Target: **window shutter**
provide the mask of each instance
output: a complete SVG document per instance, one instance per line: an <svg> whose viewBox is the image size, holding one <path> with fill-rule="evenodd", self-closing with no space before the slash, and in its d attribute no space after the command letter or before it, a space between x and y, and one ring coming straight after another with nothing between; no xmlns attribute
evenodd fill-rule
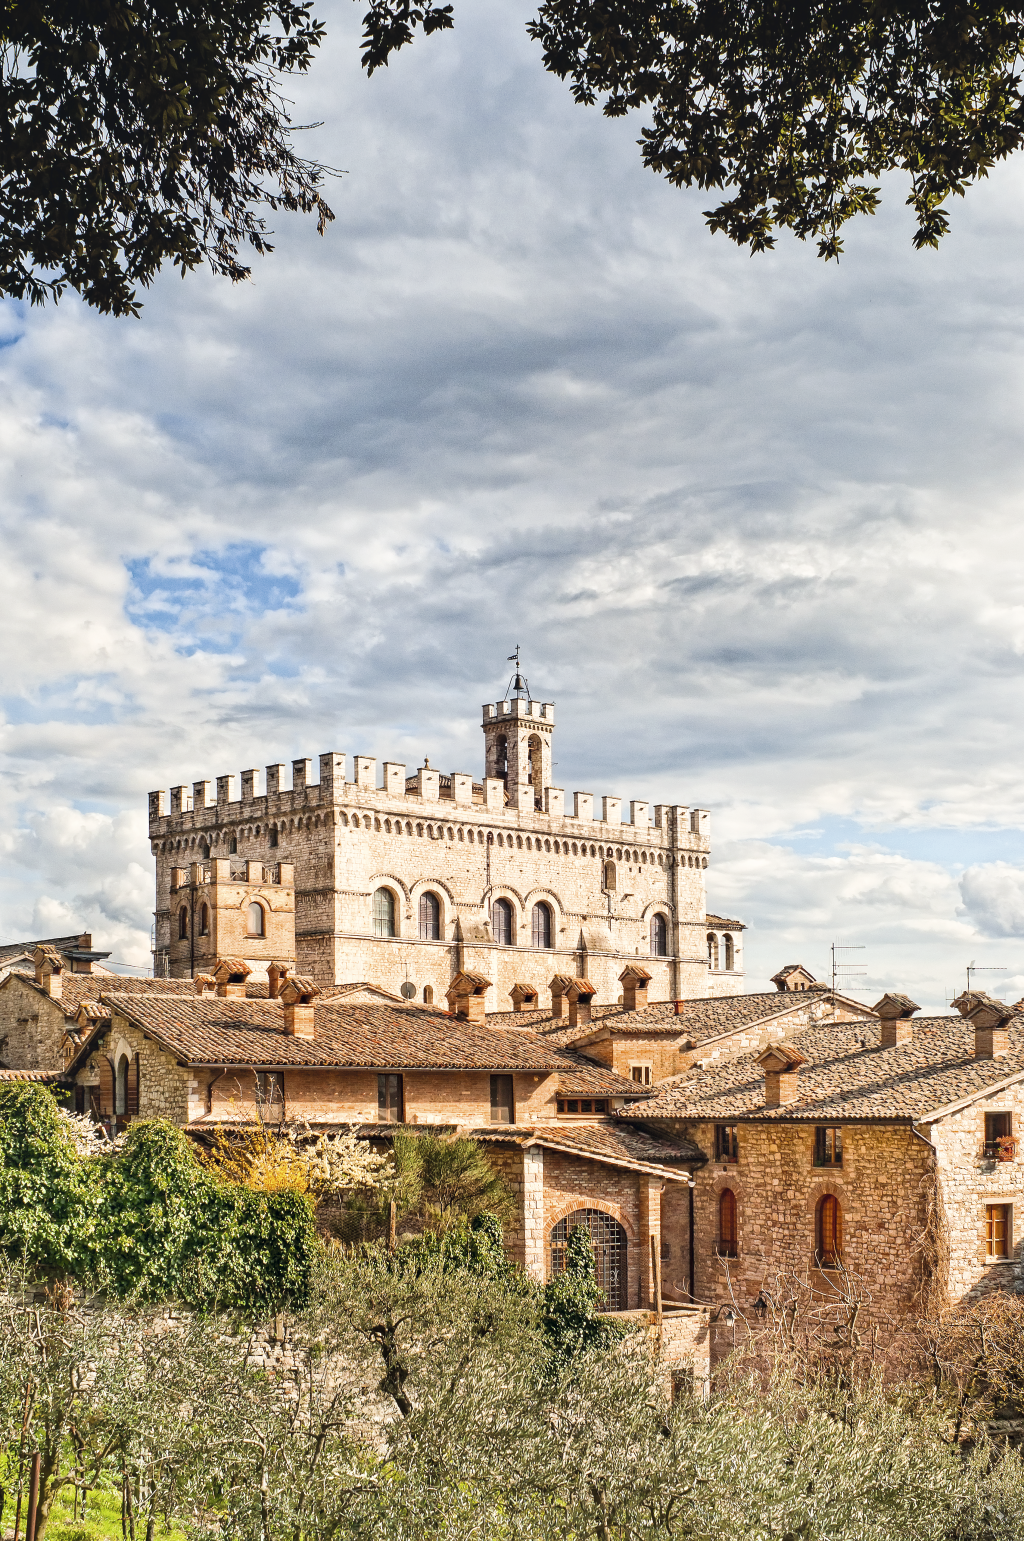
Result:
<svg viewBox="0 0 1024 1541"><path fill-rule="evenodd" d="M101 1115L105 1116L113 1114L114 1108L114 1078L113 1067L108 1057L104 1054L100 1058L99 1067L100 1079L99 1086Z"/></svg>
<svg viewBox="0 0 1024 1541"><path fill-rule="evenodd" d="M140 1063L138 1053L136 1053L129 1062L126 1081L126 1116L137 1116L139 1111Z"/></svg>

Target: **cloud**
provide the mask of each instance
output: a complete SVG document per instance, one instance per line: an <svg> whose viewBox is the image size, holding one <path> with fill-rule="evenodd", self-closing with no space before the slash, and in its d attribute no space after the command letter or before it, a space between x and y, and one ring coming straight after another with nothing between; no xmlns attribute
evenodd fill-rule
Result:
<svg viewBox="0 0 1024 1541"><path fill-rule="evenodd" d="M939 254L916 254L895 184L880 217L852 228L843 264L826 268L796 241L753 261L702 225L704 195L674 190L639 166L637 115L618 122L576 107L523 32L528 8L461 8L454 33L419 42L368 83L358 70L358 14L329 6L330 47L297 96L297 119L325 122L308 147L348 173L331 194L339 219L321 243L308 222L281 217L274 253L244 286L166 273L147 294L141 323L112 322L67 299L55 310L0 307L0 521L5 557L0 807L4 933L28 932L59 913L145 960L152 903L144 819L146 790L333 748L460 767L480 765L479 704L502 691L506 655L520 641L534 691L557 702L556 777L565 787L713 808L712 902L748 920L752 979L802 955L821 973L836 935L868 941L868 978L941 1004L979 938L1018 935L1011 877L999 889L988 845L1024 830L1017 764L1024 749L1024 526L1020 520L1022 352L1021 169L1010 161L967 197Z"/></svg>
<svg viewBox="0 0 1024 1541"><path fill-rule="evenodd" d="M970 866L962 875L959 886L963 912L984 936L1024 939L1024 870L1001 861Z"/></svg>

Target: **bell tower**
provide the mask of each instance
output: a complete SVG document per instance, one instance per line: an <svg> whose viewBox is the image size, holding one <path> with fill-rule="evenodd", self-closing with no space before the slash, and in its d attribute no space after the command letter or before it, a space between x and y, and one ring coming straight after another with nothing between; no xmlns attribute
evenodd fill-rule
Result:
<svg viewBox="0 0 1024 1541"><path fill-rule="evenodd" d="M483 706L483 728L485 739L485 777L501 779L504 784L508 806L527 812L544 809L544 789L551 787L552 745L554 722L554 703L540 703L532 699L527 681L520 671L519 647L509 659L516 666L503 700Z"/></svg>

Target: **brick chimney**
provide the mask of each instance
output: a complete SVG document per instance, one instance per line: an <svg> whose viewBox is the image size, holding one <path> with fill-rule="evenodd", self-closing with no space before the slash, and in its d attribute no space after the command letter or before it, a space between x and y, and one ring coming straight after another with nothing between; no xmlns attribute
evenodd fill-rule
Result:
<svg viewBox="0 0 1024 1541"><path fill-rule="evenodd" d="M532 985L516 982L509 993L513 1003L513 1009L517 1012L536 1009L538 1005L538 992Z"/></svg>
<svg viewBox="0 0 1024 1541"><path fill-rule="evenodd" d="M49 945L40 945L35 948L34 957L35 980L52 999L58 1000L62 999L62 978L64 967L64 959L57 949Z"/></svg>
<svg viewBox="0 0 1024 1541"><path fill-rule="evenodd" d="M787 1044L776 1044L769 1047L756 1057L756 1062L765 1070L765 1107L778 1107L796 1103L799 1099L798 1075L799 1067L807 1062L805 1057Z"/></svg>
<svg viewBox="0 0 1024 1541"><path fill-rule="evenodd" d="M487 990L491 988L491 981L482 975L467 971L460 971L454 978L446 994L450 1011L463 1020L476 1024L483 1024L485 1020L485 995Z"/></svg>
<svg viewBox="0 0 1024 1541"><path fill-rule="evenodd" d="M963 992L952 1004L974 1028L974 1058L989 1059L1008 1055L1008 1026L1014 1015L1013 1008L983 992Z"/></svg>
<svg viewBox="0 0 1024 1541"><path fill-rule="evenodd" d="M572 976L557 974L552 979L549 986L551 994L551 1014L554 1019L560 1019L564 1016L566 1009L565 997L573 981Z"/></svg>
<svg viewBox="0 0 1024 1541"><path fill-rule="evenodd" d="M244 959L230 957L218 959L213 971L216 984L216 993L219 998L246 998L246 981L252 970Z"/></svg>
<svg viewBox="0 0 1024 1541"><path fill-rule="evenodd" d="M567 993L568 1005L568 1023L570 1027L590 1024L592 1017L592 1001L597 992L595 986L586 978L574 978Z"/></svg>
<svg viewBox="0 0 1024 1541"><path fill-rule="evenodd" d="M623 987L623 1010L628 1011L642 1010L648 1006L647 992L652 975L638 964L628 964L618 978Z"/></svg>
<svg viewBox="0 0 1024 1541"><path fill-rule="evenodd" d="M201 973L193 976L193 986L194 994L198 997L214 996L217 992L217 980L212 974Z"/></svg>
<svg viewBox="0 0 1024 1541"><path fill-rule="evenodd" d="M872 1009L881 1022L881 1034L880 1047L885 1050L912 1041L915 1026L910 1019L921 1008L906 995L894 993L887 993L875 1005Z"/></svg>
<svg viewBox="0 0 1024 1541"><path fill-rule="evenodd" d="M285 1034L309 1040L314 1039L315 1000L321 993L320 989L310 976L289 975L281 987L279 997L283 1006Z"/></svg>
<svg viewBox="0 0 1024 1541"><path fill-rule="evenodd" d="M272 960L267 969L268 978L269 994L269 999L278 999L284 982L289 972L289 964Z"/></svg>

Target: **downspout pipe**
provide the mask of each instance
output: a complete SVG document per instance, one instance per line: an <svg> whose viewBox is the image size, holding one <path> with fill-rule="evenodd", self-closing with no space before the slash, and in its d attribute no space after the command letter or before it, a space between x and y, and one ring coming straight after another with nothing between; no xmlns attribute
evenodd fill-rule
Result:
<svg viewBox="0 0 1024 1541"><path fill-rule="evenodd" d="M694 1199L695 1181L691 1174L688 1180L689 1228L689 1294L691 1301L695 1302L695 1248L694 1227L695 1206Z"/></svg>

